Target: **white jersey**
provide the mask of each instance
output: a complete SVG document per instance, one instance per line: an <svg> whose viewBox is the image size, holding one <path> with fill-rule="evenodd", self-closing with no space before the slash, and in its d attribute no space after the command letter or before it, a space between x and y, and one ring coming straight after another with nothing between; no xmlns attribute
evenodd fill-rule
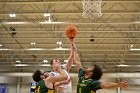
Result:
<svg viewBox="0 0 140 93"><path fill-rule="evenodd" d="M59 93L72 93L72 85L71 78L68 73L66 69L63 69L63 70L68 77L66 81L64 81L60 82L64 84L63 85L59 87L61 87L61 92ZM55 76L59 75L59 73L57 72L51 72L51 74Z"/></svg>

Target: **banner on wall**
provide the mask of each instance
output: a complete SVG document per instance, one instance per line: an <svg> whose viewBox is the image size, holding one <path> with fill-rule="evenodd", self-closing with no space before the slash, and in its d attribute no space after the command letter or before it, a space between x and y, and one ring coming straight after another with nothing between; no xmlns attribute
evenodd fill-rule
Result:
<svg viewBox="0 0 140 93"><path fill-rule="evenodd" d="M4 84L0 84L0 93L6 93L6 85Z"/></svg>
<svg viewBox="0 0 140 93"><path fill-rule="evenodd" d="M35 90L37 86L37 82L33 82L31 83L30 84L30 93L35 93Z"/></svg>

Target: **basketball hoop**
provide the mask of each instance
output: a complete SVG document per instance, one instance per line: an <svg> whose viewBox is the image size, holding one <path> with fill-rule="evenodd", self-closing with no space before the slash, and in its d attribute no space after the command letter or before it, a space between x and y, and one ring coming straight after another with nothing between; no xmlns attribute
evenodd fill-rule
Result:
<svg viewBox="0 0 140 93"><path fill-rule="evenodd" d="M101 6L102 0L83 0L82 4L83 2L83 16L87 17L92 19L101 17L102 15L101 10Z"/></svg>

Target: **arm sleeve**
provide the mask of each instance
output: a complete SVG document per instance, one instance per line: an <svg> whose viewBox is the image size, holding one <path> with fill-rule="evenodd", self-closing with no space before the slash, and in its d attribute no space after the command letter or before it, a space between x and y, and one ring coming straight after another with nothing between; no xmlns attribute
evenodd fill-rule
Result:
<svg viewBox="0 0 140 93"><path fill-rule="evenodd" d="M91 84L92 91L93 90L95 91L102 88L100 86L101 84L101 82L97 81L93 81Z"/></svg>
<svg viewBox="0 0 140 93"><path fill-rule="evenodd" d="M78 77L83 77L85 74L85 72L83 68L80 68L79 71Z"/></svg>

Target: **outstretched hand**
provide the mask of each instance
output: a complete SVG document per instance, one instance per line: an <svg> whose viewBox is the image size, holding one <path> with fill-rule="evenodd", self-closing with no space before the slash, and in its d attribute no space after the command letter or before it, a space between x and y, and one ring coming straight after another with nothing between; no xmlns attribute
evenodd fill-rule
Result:
<svg viewBox="0 0 140 93"><path fill-rule="evenodd" d="M118 86L121 88L127 88L128 86L129 85L125 82L118 82Z"/></svg>

